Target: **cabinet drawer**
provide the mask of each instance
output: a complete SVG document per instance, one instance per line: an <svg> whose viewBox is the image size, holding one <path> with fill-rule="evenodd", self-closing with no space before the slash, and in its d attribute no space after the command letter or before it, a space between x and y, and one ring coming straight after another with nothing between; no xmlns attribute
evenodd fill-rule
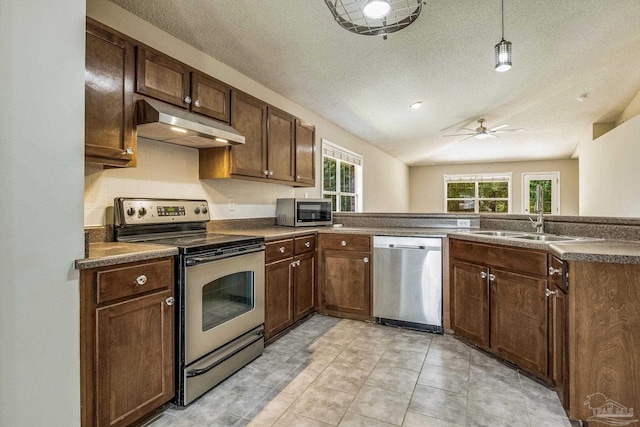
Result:
<svg viewBox="0 0 640 427"><path fill-rule="evenodd" d="M265 246L265 262L268 263L282 259L292 257L294 253L294 248L293 239L290 239L267 243Z"/></svg>
<svg viewBox="0 0 640 427"><path fill-rule="evenodd" d="M162 260L114 268L97 272L96 283L97 288L96 292L97 304L101 304L116 299L143 293L153 290L164 288L173 288L173 258L167 258Z"/></svg>
<svg viewBox="0 0 640 427"><path fill-rule="evenodd" d="M314 251L316 247L316 237L312 235L308 236L298 237L294 239L294 244L295 254L301 254Z"/></svg>
<svg viewBox="0 0 640 427"><path fill-rule="evenodd" d="M320 240L322 249L357 251L370 251L370 236L366 235L335 234L334 234L326 234L321 236Z"/></svg>
<svg viewBox="0 0 640 427"><path fill-rule="evenodd" d="M488 245L475 243L454 239L450 239L450 256L454 258L481 263L481 264L496 267L543 276L548 276L547 263L547 254L542 252L512 248L495 245Z"/></svg>

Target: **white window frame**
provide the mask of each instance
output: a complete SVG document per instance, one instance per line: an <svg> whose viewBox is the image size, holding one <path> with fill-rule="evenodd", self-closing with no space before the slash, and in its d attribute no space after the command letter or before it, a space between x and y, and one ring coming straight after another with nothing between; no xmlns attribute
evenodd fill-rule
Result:
<svg viewBox="0 0 640 427"><path fill-rule="evenodd" d="M481 200L506 200L508 203L508 208L507 215L512 212L512 172L507 172L503 173L490 173L468 174L443 174L443 200L444 198L443 212L448 212L447 205L447 200L474 200L474 213L480 213L479 208ZM508 198L501 198L481 199L479 196L479 187L478 183L483 182L503 182L508 181ZM451 182L475 182L475 193L474 198L462 199L449 199L447 196L447 184Z"/></svg>
<svg viewBox="0 0 640 427"><path fill-rule="evenodd" d="M560 174L559 170L554 172L528 172L522 173L522 212L525 214L532 214L529 212L530 188L530 181L545 180L552 180L552 193L551 195L552 211L550 215L560 215Z"/></svg>
<svg viewBox="0 0 640 427"><path fill-rule="evenodd" d="M336 206L333 206L334 212L340 212L340 195L354 196L356 201L355 206L355 212L362 212L363 186L363 178L364 156L329 141L323 138L322 141L322 154L321 163L322 167L321 182L321 197L325 199L325 195L336 195ZM355 166L355 192L324 191L324 157L332 158L338 162L336 170L337 191L340 187L341 178L340 175L340 169L339 165L341 162L351 164Z"/></svg>

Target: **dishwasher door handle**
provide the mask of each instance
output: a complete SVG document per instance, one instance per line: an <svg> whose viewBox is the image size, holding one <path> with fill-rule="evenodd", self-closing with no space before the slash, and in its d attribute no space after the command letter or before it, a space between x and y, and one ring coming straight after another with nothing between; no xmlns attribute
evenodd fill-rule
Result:
<svg viewBox="0 0 640 427"><path fill-rule="evenodd" d="M394 249L418 249L422 250L427 249L427 246L420 246L402 245L391 244L387 246L389 247L387 248Z"/></svg>

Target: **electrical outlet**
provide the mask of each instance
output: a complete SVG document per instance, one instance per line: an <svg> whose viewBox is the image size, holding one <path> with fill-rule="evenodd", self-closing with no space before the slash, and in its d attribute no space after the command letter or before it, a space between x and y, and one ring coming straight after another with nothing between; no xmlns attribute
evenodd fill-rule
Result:
<svg viewBox="0 0 640 427"><path fill-rule="evenodd" d="M233 198L229 198L228 201L228 210L231 211L235 211L235 199Z"/></svg>
<svg viewBox="0 0 640 427"><path fill-rule="evenodd" d="M460 219L458 219L457 222L457 227L460 228L470 228L471 224L471 221L467 219L466 220Z"/></svg>

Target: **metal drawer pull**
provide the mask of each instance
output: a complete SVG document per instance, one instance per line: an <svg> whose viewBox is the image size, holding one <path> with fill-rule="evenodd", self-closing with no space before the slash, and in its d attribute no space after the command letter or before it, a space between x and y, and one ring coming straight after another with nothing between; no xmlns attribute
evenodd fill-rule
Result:
<svg viewBox="0 0 640 427"><path fill-rule="evenodd" d="M165 300L165 301L168 306L172 306L175 302L175 298L174 297L170 297Z"/></svg>
<svg viewBox="0 0 640 427"><path fill-rule="evenodd" d="M341 240L341 246L346 246L347 244L347 242L343 240L342 242Z"/></svg>
<svg viewBox="0 0 640 427"><path fill-rule="evenodd" d="M305 247L309 248L310 246L310 242L305 242Z"/></svg>
<svg viewBox="0 0 640 427"><path fill-rule="evenodd" d="M125 154L131 155L135 152L134 151L132 147L127 147L125 151L127 153Z"/></svg>
<svg viewBox="0 0 640 427"><path fill-rule="evenodd" d="M280 247L278 250L279 252L284 254L285 252L285 247Z"/></svg>
<svg viewBox="0 0 640 427"><path fill-rule="evenodd" d="M300 260L295 260L297 261L293 261L291 264L291 266L295 268L295 267L300 265Z"/></svg>
<svg viewBox="0 0 640 427"><path fill-rule="evenodd" d="M496 278L497 277L493 274L489 274L489 281L494 281Z"/></svg>
<svg viewBox="0 0 640 427"><path fill-rule="evenodd" d="M188 96L184 98L184 102L188 104L191 104L192 100L192 98Z"/></svg>
<svg viewBox="0 0 640 427"><path fill-rule="evenodd" d="M556 294L556 291L552 291L548 289L545 289L545 295L548 297Z"/></svg>
<svg viewBox="0 0 640 427"><path fill-rule="evenodd" d="M561 274L562 272L562 270L560 269L556 269L552 267L549 267L549 275Z"/></svg>
<svg viewBox="0 0 640 427"><path fill-rule="evenodd" d="M480 274L480 275L482 279L486 279L487 277L487 273L483 271Z"/></svg>
<svg viewBox="0 0 640 427"><path fill-rule="evenodd" d="M144 275L139 275L141 276L137 277L136 281L138 285L144 285L147 281L147 277Z"/></svg>
<svg viewBox="0 0 640 427"><path fill-rule="evenodd" d="M363 259L364 263L368 263L369 261L369 259L370 258L366 257Z"/></svg>
<svg viewBox="0 0 640 427"><path fill-rule="evenodd" d="M196 100L194 104L196 108L197 107L200 107L201 105L201 104L199 100Z"/></svg>

